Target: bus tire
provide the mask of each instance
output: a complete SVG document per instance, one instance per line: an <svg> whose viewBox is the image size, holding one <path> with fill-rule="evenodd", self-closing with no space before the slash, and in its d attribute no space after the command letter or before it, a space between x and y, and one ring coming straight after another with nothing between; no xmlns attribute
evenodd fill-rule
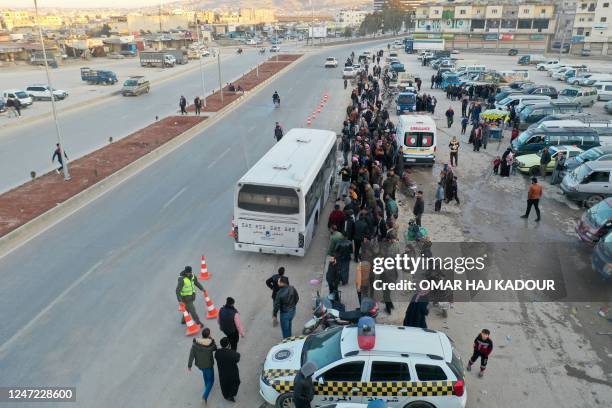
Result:
<svg viewBox="0 0 612 408"><path fill-rule="evenodd" d="M404 406L403 408L434 408L436 407L427 402L421 401L414 401L416 402L412 402Z"/></svg>
<svg viewBox="0 0 612 408"><path fill-rule="evenodd" d="M275 408L293 408L296 406L295 405L293 401L293 393L286 393L278 397L275 404Z"/></svg>

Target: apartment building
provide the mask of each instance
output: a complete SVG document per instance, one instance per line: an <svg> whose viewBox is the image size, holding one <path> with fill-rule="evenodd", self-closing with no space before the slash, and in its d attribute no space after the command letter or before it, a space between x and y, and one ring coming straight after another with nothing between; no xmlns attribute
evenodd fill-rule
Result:
<svg viewBox="0 0 612 408"><path fill-rule="evenodd" d="M404 11L409 12L413 12L417 7L426 3L425 0L373 0L373 11L382 11L385 7L389 6L394 7L398 7Z"/></svg>
<svg viewBox="0 0 612 408"><path fill-rule="evenodd" d="M365 18L369 11L361 10L350 9L348 10L341 10L336 13L334 20L338 27L359 27Z"/></svg>
<svg viewBox="0 0 612 408"><path fill-rule="evenodd" d="M579 53L583 50L589 50L591 55L597 55L612 56L612 0L597 0L583 1L577 0L575 17L571 41L572 44L571 53Z"/></svg>
<svg viewBox="0 0 612 408"><path fill-rule="evenodd" d="M540 1L501 1L493 4L489 1L462 1L458 0L453 2L434 3L417 7L415 14L416 24L414 38L445 38L445 48L504 49L516 48L526 51L542 52L547 49L556 29L556 7L552 0Z"/></svg>

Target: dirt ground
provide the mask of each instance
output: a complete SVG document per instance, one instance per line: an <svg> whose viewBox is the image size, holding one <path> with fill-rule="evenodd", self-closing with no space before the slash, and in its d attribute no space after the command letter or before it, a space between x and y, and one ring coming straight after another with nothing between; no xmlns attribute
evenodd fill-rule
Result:
<svg viewBox="0 0 612 408"><path fill-rule="evenodd" d="M143 156L147 154L206 119L202 117L190 116L172 116L163 119L124 138L100 149L73 162L69 162L71 180L65 182L62 175L54 171L50 172L5 193L0 196L0 236L3 236L65 201Z"/></svg>

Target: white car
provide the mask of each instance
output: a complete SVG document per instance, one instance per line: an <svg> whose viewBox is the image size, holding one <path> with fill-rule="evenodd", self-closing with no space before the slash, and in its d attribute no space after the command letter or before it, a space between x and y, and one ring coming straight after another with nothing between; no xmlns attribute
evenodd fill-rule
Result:
<svg viewBox="0 0 612 408"><path fill-rule="evenodd" d="M280 46L276 45L272 45L269 50L269 52L280 52Z"/></svg>
<svg viewBox="0 0 612 408"><path fill-rule="evenodd" d="M2 95L6 101L8 98L14 98L19 100L21 104L21 107L26 107L32 105L33 101L32 97L29 94L22 90L14 89L5 90Z"/></svg>
<svg viewBox="0 0 612 408"><path fill-rule="evenodd" d="M374 399L380 399L388 403L388 408L403 408L411 406L445 408L465 408L467 395L461 359L457 355L449 338L443 332L426 329L380 324L366 330L359 336L360 326L340 326L310 335L285 339L268 352L260 378L260 394L266 402L277 407L293 407L293 380L305 361L314 362L317 368L312 377L315 387L313 406L331 406L335 403L350 404L363 404Z"/></svg>
<svg viewBox="0 0 612 408"><path fill-rule="evenodd" d="M246 45L257 45L257 41L254 39L250 39L246 41Z"/></svg>
<svg viewBox="0 0 612 408"><path fill-rule="evenodd" d="M324 66L327 68L336 68L338 65L338 61L333 57L327 57Z"/></svg>
<svg viewBox="0 0 612 408"><path fill-rule="evenodd" d="M550 61L539 63L536 65L537 70L542 71L547 70L551 68L555 67L559 65L559 61L557 60L552 60Z"/></svg>
<svg viewBox="0 0 612 408"><path fill-rule="evenodd" d="M343 79L352 78L354 78L357 74L357 70L352 66L345 66L342 74Z"/></svg>
<svg viewBox="0 0 612 408"><path fill-rule="evenodd" d="M61 90L53 89L53 92L48 85L33 85L26 88L26 92L35 100L51 100L51 95L52 93L55 100L63 100L68 96L68 92Z"/></svg>

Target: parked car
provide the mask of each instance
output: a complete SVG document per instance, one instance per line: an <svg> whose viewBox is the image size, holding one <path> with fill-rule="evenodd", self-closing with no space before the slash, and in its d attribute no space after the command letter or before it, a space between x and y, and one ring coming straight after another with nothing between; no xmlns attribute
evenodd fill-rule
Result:
<svg viewBox="0 0 612 408"><path fill-rule="evenodd" d="M612 227L612 198L607 198L584 212L581 217L580 222L576 225L575 230L581 240L588 243L593 244L597 242L609 232Z"/></svg>
<svg viewBox="0 0 612 408"><path fill-rule="evenodd" d="M579 103L565 102L539 102L528 105L519 112L519 129L522 130L529 128L533 124L539 121L543 118L549 115L568 113L578 113L582 112L582 107Z"/></svg>
<svg viewBox="0 0 612 408"><path fill-rule="evenodd" d="M33 101L32 97L29 94L22 90L14 89L10 89L12 90L7 90L3 92L2 96L6 99L10 98L14 98L19 100L21 104L21 107L26 107L32 105Z"/></svg>
<svg viewBox="0 0 612 408"><path fill-rule="evenodd" d="M593 251L591 262L593 269L599 273L605 280L612 280L612 233L608 233L604 238L599 240Z"/></svg>
<svg viewBox="0 0 612 408"><path fill-rule="evenodd" d="M612 114L612 100L609 100L604 106L605 111L609 114Z"/></svg>
<svg viewBox="0 0 612 408"><path fill-rule="evenodd" d="M568 173L572 171L581 165L587 162L596 161L612 161L612 146L600 146L591 148L570 159L566 160L564 173Z"/></svg>
<svg viewBox="0 0 612 408"><path fill-rule="evenodd" d="M610 179L612 168L612 162L608 161L597 161L585 163L573 170L564 177L560 187L564 195L571 200L580 202L588 208L590 208L608 197L612 196L612 183Z"/></svg>
<svg viewBox="0 0 612 408"><path fill-rule="evenodd" d="M529 154L521 156L517 159L518 165L518 169L521 173L533 175L537 175L540 174L540 161L542 150L534 154ZM569 145L563 145L559 146L552 146L548 149L551 156L551 160L546 167L546 173L552 173L556 165L559 153L563 152L566 158L572 158L577 156L583 152L582 149Z"/></svg>
<svg viewBox="0 0 612 408"><path fill-rule="evenodd" d="M338 65L338 61L333 57L327 57L324 66L327 68L336 68Z"/></svg>
<svg viewBox="0 0 612 408"><path fill-rule="evenodd" d="M123 96L136 96L150 91L150 84L148 80L143 76L132 76L125 81L121 92Z"/></svg>
<svg viewBox="0 0 612 408"><path fill-rule="evenodd" d="M582 50L580 55L584 57L587 57L591 55L591 53L590 49L584 49Z"/></svg>
<svg viewBox="0 0 612 408"><path fill-rule="evenodd" d="M582 106L593 106L597 98L597 91L595 88L585 87L570 87L562 90L559 94L558 99L562 101L570 102L579 104Z"/></svg>
<svg viewBox="0 0 612 408"><path fill-rule="evenodd" d="M68 92L62 90L52 89L47 85L33 85L26 88L26 92L35 100L51 100L52 93L55 100L63 100L68 96Z"/></svg>
<svg viewBox="0 0 612 408"><path fill-rule="evenodd" d="M540 71L544 71L555 66L559 64L559 61L557 60L552 60L544 62L543 62L536 65L537 70Z"/></svg>
<svg viewBox="0 0 612 408"><path fill-rule="evenodd" d="M518 55L518 50L514 48L510 48L512 49L509 49L508 54L510 56L514 56Z"/></svg>
<svg viewBox="0 0 612 408"><path fill-rule="evenodd" d="M345 66L343 70L342 77L344 79L354 78L356 76L357 72L353 67L354 66Z"/></svg>
<svg viewBox="0 0 612 408"><path fill-rule="evenodd" d="M280 52L280 46L276 45L272 45L269 50L269 52Z"/></svg>
<svg viewBox="0 0 612 408"><path fill-rule="evenodd" d="M558 96L558 91L554 87L546 85L532 85L534 86L529 86L523 89L523 94L536 95L543 95L548 96L552 99L556 99Z"/></svg>
<svg viewBox="0 0 612 408"><path fill-rule="evenodd" d="M399 62L392 62L390 65L390 69L396 72L405 72L405 68L403 64Z"/></svg>
<svg viewBox="0 0 612 408"><path fill-rule="evenodd" d="M580 148L584 150L589 149L592 147L600 146L599 134L593 129L586 127L553 128L542 127L538 128L531 128L525 131L512 141L511 145L517 156L538 152L547 146L549 147L557 145L572 145Z"/></svg>
<svg viewBox="0 0 612 408"><path fill-rule="evenodd" d="M596 82L593 84L593 88L595 88L597 92L597 100L605 101L612 100L612 82Z"/></svg>

